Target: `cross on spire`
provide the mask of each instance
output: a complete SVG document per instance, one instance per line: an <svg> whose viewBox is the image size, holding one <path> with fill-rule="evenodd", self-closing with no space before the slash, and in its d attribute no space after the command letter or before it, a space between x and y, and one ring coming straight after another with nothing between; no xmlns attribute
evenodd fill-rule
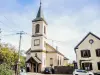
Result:
<svg viewBox="0 0 100 75"><path fill-rule="evenodd" d="M41 0L40 1L40 7L42 4Z"/></svg>

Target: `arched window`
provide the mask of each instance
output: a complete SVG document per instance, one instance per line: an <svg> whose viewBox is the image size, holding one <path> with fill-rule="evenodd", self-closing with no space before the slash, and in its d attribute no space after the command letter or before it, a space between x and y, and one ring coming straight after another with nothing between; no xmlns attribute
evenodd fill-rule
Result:
<svg viewBox="0 0 100 75"><path fill-rule="evenodd" d="M60 58L60 66L61 64L61 56Z"/></svg>
<svg viewBox="0 0 100 75"><path fill-rule="evenodd" d="M39 33L39 31L40 25L38 23L35 28L35 33Z"/></svg>
<svg viewBox="0 0 100 75"><path fill-rule="evenodd" d="M44 25L44 32L46 35L46 27Z"/></svg>
<svg viewBox="0 0 100 75"><path fill-rule="evenodd" d="M58 67L59 65L59 55L58 57Z"/></svg>

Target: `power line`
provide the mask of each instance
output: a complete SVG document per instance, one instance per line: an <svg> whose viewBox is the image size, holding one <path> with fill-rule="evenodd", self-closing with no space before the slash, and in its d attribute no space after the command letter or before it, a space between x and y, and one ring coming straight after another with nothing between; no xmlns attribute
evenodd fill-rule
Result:
<svg viewBox="0 0 100 75"><path fill-rule="evenodd" d="M1 35L1 37L4 36L2 37L7 36L17 35L15 33L13 34L9 34Z"/></svg>
<svg viewBox="0 0 100 75"><path fill-rule="evenodd" d="M32 36L31 34L26 32L27 35Z"/></svg>
<svg viewBox="0 0 100 75"><path fill-rule="evenodd" d="M2 32L0 27L0 51L1 49L1 32Z"/></svg>
<svg viewBox="0 0 100 75"><path fill-rule="evenodd" d="M5 15L4 18L5 18L9 21L7 17ZM12 20L12 24L15 25L17 25L13 22Z"/></svg>
<svg viewBox="0 0 100 75"><path fill-rule="evenodd" d="M64 43L66 43L64 41L60 41L52 39L48 39L47 37L47 40L51 40L53 42ZM30 33L26 33L27 35L32 36Z"/></svg>
<svg viewBox="0 0 100 75"><path fill-rule="evenodd" d="M17 26L17 24L12 21L14 20L11 21L10 19L10 23L13 23L11 24ZM3 17L9 21L9 19L5 16ZM28 20L30 19L25 18ZM21 13L20 16L21 18ZM15 29L15 31L16 31L16 30Z"/></svg>
<svg viewBox="0 0 100 75"><path fill-rule="evenodd" d="M54 42L64 43L64 41L60 41L51 39L47 39L47 40L56 41Z"/></svg>
<svg viewBox="0 0 100 75"><path fill-rule="evenodd" d="M16 30L12 29L12 27L10 27L6 24L4 22L0 21L0 23L1 23L6 26L11 30L12 30L13 33L13 30L16 31Z"/></svg>
<svg viewBox="0 0 100 75"><path fill-rule="evenodd" d="M13 25L17 26L17 24L16 24L12 21L10 19L10 23ZM5 19L9 21L9 20L5 15L4 17ZM14 30L16 31L15 28Z"/></svg>
<svg viewBox="0 0 100 75"><path fill-rule="evenodd" d="M0 44L1 42L1 32L2 32L0 27Z"/></svg>

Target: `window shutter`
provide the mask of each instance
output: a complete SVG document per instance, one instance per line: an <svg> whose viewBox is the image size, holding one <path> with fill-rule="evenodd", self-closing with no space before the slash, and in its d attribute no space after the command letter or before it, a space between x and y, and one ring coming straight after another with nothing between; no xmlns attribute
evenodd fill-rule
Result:
<svg viewBox="0 0 100 75"><path fill-rule="evenodd" d="M89 57L91 57L91 53L89 49L88 52Z"/></svg>
<svg viewBox="0 0 100 75"><path fill-rule="evenodd" d="M82 69L85 70L85 66L83 62L82 65Z"/></svg>
<svg viewBox="0 0 100 75"><path fill-rule="evenodd" d="M99 71L100 69L100 62L97 62L98 68Z"/></svg>
<svg viewBox="0 0 100 75"><path fill-rule="evenodd" d="M98 56L98 50L96 50L96 56Z"/></svg>
<svg viewBox="0 0 100 75"><path fill-rule="evenodd" d="M81 57L83 57L83 51L81 51Z"/></svg>
<svg viewBox="0 0 100 75"><path fill-rule="evenodd" d="M98 49L98 53L97 51L98 56L100 56L100 49Z"/></svg>
<svg viewBox="0 0 100 75"><path fill-rule="evenodd" d="M90 70L93 70L92 63L90 63Z"/></svg>

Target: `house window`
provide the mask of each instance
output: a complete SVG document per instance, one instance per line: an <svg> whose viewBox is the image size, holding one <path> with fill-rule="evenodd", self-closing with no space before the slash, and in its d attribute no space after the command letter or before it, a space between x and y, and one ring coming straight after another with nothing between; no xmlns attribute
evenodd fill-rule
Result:
<svg viewBox="0 0 100 75"><path fill-rule="evenodd" d="M98 68L99 71L100 69L100 62L97 62Z"/></svg>
<svg viewBox="0 0 100 75"><path fill-rule="evenodd" d="M59 56L58 58L58 67L59 65Z"/></svg>
<svg viewBox="0 0 100 75"><path fill-rule="evenodd" d="M90 39L89 42L91 44L95 43L94 42L93 39Z"/></svg>
<svg viewBox="0 0 100 75"><path fill-rule="evenodd" d="M90 50L81 50L81 57L91 57L91 55Z"/></svg>
<svg viewBox="0 0 100 75"><path fill-rule="evenodd" d="M53 58L50 58L50 66L53 66Z"/></svg>
<svg viewBox="0 0 100 75"><path fill-rule="evenodd" d="M37 57L37 53L35 53L35 57Z"/></svg>
<svg viewBox="0 0 100 75"><path fill-rule="evenodd" d="M96 56L100 57L100 49L96 49Z"/></svg>
<svg viewBox="0 0 100 75"><path fill-rule="evenodd" d="M61 57L60 59L60 66L61 64Z"/></svg>
<svg viewBox="0 0 100 75"><path fill-rule="evenodd" d="M39 39L35 39L34 42L34 46L39 46L40 44L40 40Z"/></svg>
<svg viewBox="0 0 100 75"><path fill-rule="evenodd" d="M39 31L40 25L38 23L35 28L35 33L39 33Z"/></svg>
<svg viewBox="0 0 100 75"><path fill-rule="evenodd" d="M44 25L44 32L46 35L46 27Z"/></svg>
<svg viewBox="0 0 100 75"><path fill-rule="evenodd" d="M82 63L82 66L83 70L93 70L92 65L92 63Z"/></svg>

